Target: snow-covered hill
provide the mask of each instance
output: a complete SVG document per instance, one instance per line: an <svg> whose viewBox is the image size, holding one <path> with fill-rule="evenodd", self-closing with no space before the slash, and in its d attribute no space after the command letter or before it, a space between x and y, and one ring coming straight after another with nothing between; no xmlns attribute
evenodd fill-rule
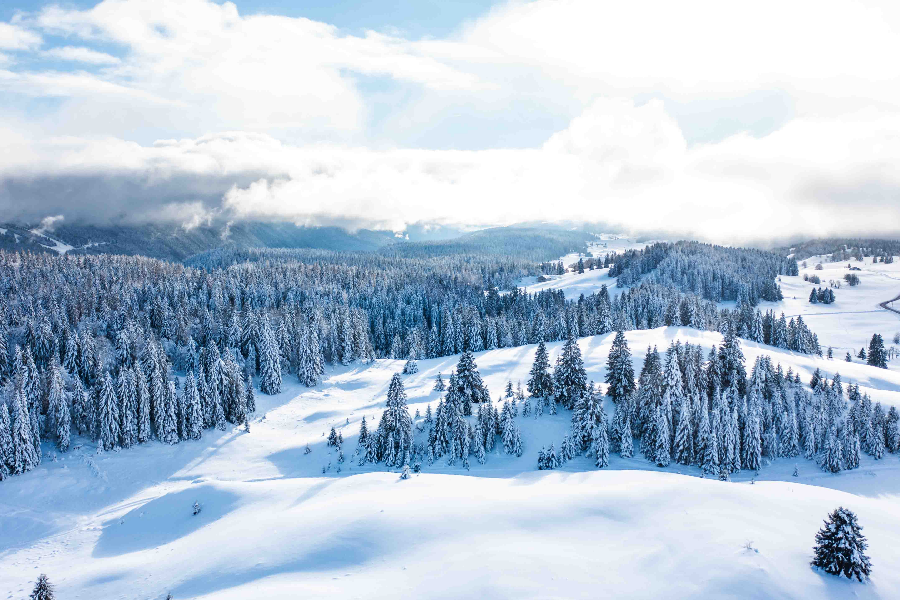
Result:
<svg viewBox="0 0 900 600"><path fill-rule="evenodd" d="M318 387L307 389L287 378L281 395L258 397L259 408L247 434L240 428L206 432L202 440L167 446L155 442L125 451L97 455L94 444L78 438L79 447L52 460L46 445L44 463L32 472L0 483L0 588L23 598L40 571L48 573L63 598L162 598L169 591L176 598L287 598L324 596L450 598L742 597L777 598L898 597L900 554L900 462L893 454L878 462L865 456L860 469L827 475L809 460L780 459L762 469L754 482L752 472L741 472L730 483L701 478L696 467L655 468L641 458L612 458L610 468L597 471L591 459L577 457L556 471L536 471L536 451L567 433L571 413L517 418L526 448L520 459L494 451L483 466L473 461L470 470L439 461L406 481L379 465L359 467L353 455L360 419L377 422L391 375L402 368L402 361L380 360L372 364L334 368ZM840 504L856 511L868 536L874 569L869 585L854 584L815 572L809 566L813 537L827 513ZM900 372L787 352L746 342L743 348L749 364L762 352L807 378L817 366L830 375L839 369L845 382L856 382L876 400L900 406ZM535 352L535 345L476 353L477 364L495 400L508 380L524 382ZM719 334L675 327L627 333L637 369L649 344L664 348L675 339L707 347L722 342ZM431 390L435 375L453 370L458 356L419 362L420 372L403 378L412 412L436 405L439 394ZM612 334L579 340L589 378L602 381ZM324 439L332 425L344 434L344 463ZM548 344L552 364L562 344Z"/></svg>

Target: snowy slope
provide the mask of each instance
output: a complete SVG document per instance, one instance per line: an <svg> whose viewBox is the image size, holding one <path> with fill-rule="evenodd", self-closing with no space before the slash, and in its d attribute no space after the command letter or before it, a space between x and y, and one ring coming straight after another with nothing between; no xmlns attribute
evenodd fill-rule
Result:
<svg viewBox="0 0 900 600"><path fill-rule="evenodd" d="M538 282L536 277L527 278L517 283L531 294L548 289L558 289L564 292L567 300L577 300L582 293L586 296L599 290L602 285L606 285L611 296L621 293L622 289L616 287L616 278L608 278L608 269L587 270L582 274L568 272L562 275L552 276L546 281ZM601 258L608 253L619 253L632 249L637 250L642 249L655 241L638 242L632 239L617 236L613 234L600 234L597 242L589 244L588 251L595 257ZM559 258L566 267L577 262L582 255L576 254L570 254Z"/></svg>
<svg viewBox="0 0 900 600"><path fill-rule="evenodd" d="M355 598L658 597L898 597L900 551L900 462L892 454L877 462L865 456L860 469L830 476L808 461L798 460L800 477L791 477L795 461L783 459L764 467L754 484L746 471L729 483L701 479L697 468L678 466L659 470L643 460L613 457L609 470L597 471L589 459L577 458L555 472L535 471L538 447L559 442L569 427L570 412L518 419L526 448L521 459L493 452L483 467L474 462L470 471L440 461L406 482L379 466L357 467L352 455L362 415L375 426L392 372L401 370L402 361L384 361L329 370L323 383L309 390L286 378L282 395L258 396L259 410L249 433L206 431L202 440L170 446L154 443L124 451L97 455L89 442L53 461L46 445L44 465L0 484L0 589L23 598L39 572L48 572L63 598L161 598L170 590L176 598L297 598L337 593ZM857 512L869 538L874 571L869 585L852 584L816 573L808 567L814 535L826 513L839 504ZM761 352L807 376L815 368L840 369L845 382L856 381L877 400L900 405L900 373L802 355L744 343L748 364ZM524 381L536 350L534 345L479 353L475 358L495 399L508 379ZM451 371L459 357L421 361L419 374L404 377L411 411L436 405L438 393L431 391L434 375ZM638 369L647 345L667 346L674 338L708 346L721 340L718 333L672 328L627 333ZM602 380L612 335L579 340L590 379ZM343 430L347 460L341 465L323 437L333 425ZM552 364L562 344L549 344ZM199 500L203 512L193 517L191 505Z"/></svg>
<svg viewBox="0 0 900 600"><path fill-rule="evenodd" d="M802 315L809 326L818 336L823 347L833 346L836 357L843 358L848 350L855 357L860 348L867 345L873 333L880 333L887 344L891 343L895 333L900 331L900 315L883 309L878 304L900 296L900 258L889 264L872 264L870 257L864 262L855 261L836 263L825 262L824 257L813 257L806 260L807 267L800 270L800 275L796 277L782 276L780 284L785 298L780 304L762 303L760 309L772 308L789 316ZM832 280L841 281L843 287L835 290L836 301L831 304L811 304L808 300L812 288L827 287ZM852 287L843 282L843 275L851 272L847 267L848 263L862 270L852 272L860 277L860 285ZM821 284L814 285L801 279L804 274L820 276ZM817 263L822 265L822 270L814 270Z"/></svg>

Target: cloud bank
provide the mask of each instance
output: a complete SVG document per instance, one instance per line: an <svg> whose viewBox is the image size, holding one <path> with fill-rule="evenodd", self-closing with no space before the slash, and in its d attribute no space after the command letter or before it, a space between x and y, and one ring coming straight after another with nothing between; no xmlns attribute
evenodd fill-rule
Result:
<svg viewBox="0 0 900 600"><path fill-rule="evenodd" d="M890 235L900 231L900 79L900 15L893 4L759 2L752 9L714 3L534 1L502 4L447 39L410 40L374 31L355 36L324 23L269 15L241 15L234 5L195 0L149 5L131 0L107 0L86 11L53 7L0 24L0 94L12 108L0 121L0 212L11 220L39 221L50 215L63 215L67 221L136 222L165 220L194 224L209 219L262 219L400 230L413 223L487 226L529 221L592 221L638 230L669 230L727 243L799 235L861 234ZM472 135L492 116L512 128L553 121L559 126L535 128L534 143L513 147L487 143L472 149L454 149L453 134L438 148L397 142L452 122L461 136ZM793 110L765 132L733 130L750 109L732 98L775 91L789 99ZM673 101L703 116L697 107L713 106L706 126L720 132L702 144L673 108ZM60 67L35 69L26 61L35 55ZM32 107L35 99L54 99L51 108L37 115ZM63 36L66 45L45 47L50 36Z"/></svg>

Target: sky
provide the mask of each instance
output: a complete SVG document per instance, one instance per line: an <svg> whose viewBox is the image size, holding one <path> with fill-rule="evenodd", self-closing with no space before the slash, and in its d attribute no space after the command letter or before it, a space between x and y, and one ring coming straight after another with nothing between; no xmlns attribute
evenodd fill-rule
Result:
<svg viewBox="0 0 900 600"><path fill-rule="evenodd" d="M54 4L31 0L9 0L0 11L0 221L34 221L61 214L64 221L97 223L173 221L188 227L213 220L266 219L401 231L411 224L502 225L526 221L591 221L636 231L670 231L720 242L837 234L896 235L900 230L900 8L896 2L806 1L752 3L577 0L488 1L309 1L111 0Z"/></svg>

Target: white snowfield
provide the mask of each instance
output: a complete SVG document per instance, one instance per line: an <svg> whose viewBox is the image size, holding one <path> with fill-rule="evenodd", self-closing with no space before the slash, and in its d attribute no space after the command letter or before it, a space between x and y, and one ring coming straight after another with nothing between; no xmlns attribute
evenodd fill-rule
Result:
<svg viewBox="0 0 900 600"><path fill-rule="evenodd" d="M881 334L887 346L891 344L895 334L900 331L900 315L881 308L880 303L900 297L900 257L894 257L894 262L889 264L874 263L869 256L862 262L854 260L836 263L827 262L825 257L813 257L806 260L807 267L803 268L801 263L800 275L796 277L781 277L780 285L785 299L781 304L761 303L760 309L771 308L779 312L784 312L787 317L801 315L811 330L817 334L823 346L833 346L836 358L843 358L848 350L855 359L860 348L867 345L873 333ZM840 281L842 287L834 290L836 300L831 304L813 304L808 301L812 288L832 287L830 281ZM844 274L855 273L861 281L858 286L851 287L843 280ZM819 276L821 284L814 285L801 279L804 274ZM893 306L900 311L900 300ZM814 269L817 264L823 265L821 270ZM860 269L851 271L847 265Z"/></svg>
<svg viewBox="0 0 900 600"><path fill-rule="evenodd" d="M443 459L407 480L377 464L359 468L354 453L361 417L375 429L392 373L402 370L403 361L379 360L372 364L329 369L322 384L308 390L287 376L280 396L257 395L258 409L249 430L205 431L202 440L169 446L154 442L127 450L97 455L94 444L79 438L80 447L52 460L48 444L41 467L0 483L0 588L11 598L25 598L39 573L48 573L61 599L157 599L171 592L174 598L269 599L323 598L898 598L900 592L900 462L895 454L876 461L864 455L860 469L831 475L805 459L780 459L763 467L756 481L748 470L725 482L701 478L699 469L677 465L661 470L638 457L626 460L614 455L608 469L596 470L591 459L579 457L555 471L536 471L536 457L541 445L559 444L569 427L571 412L517 419L526 449L522 458L504 455L499 444L482 465L448 467ZM809 565L815 535L827 513L839 505L855 510L868 538L873 570L869 584L854 583L814 571ZM900 405L900 372L791 353L744 342L748 366L762 352L806 379L817 366L830 375L839 370L845 383L857 382L878 401ZM535 345L476 353L477 364L496 402L508 380L525 382L535 351ZM648 344L664 349L675 339L708 347L721 341L719 334L677 327L627 333L638 371ZM438 371L448 376L459 357L419 361L420 373L403 377L412 413L436 406L439 394L431 390ZM590 379L601 382L613 334L579 340ZM344 464L325 438L333 425L344 435ZM552 365L562 343L549 344Z"/></svg>

